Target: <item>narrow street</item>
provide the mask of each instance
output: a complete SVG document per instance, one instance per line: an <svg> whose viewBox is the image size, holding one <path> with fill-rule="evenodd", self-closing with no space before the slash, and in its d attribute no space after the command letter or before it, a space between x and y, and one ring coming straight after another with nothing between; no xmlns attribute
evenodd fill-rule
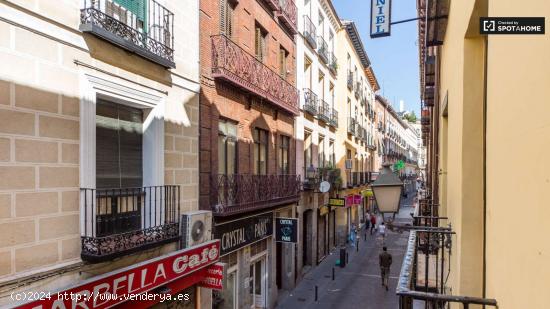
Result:
<svg viewBox="0 0 550 309"><path fill-rule="evenodd" d="M358 253L355 248L348 245L349 261L344 269L334 265L339 256L338 250L333 251L325 260L307 274L295 289L290 293L280 298L277 308L282 309L327 308L335 309L340 308L398 308L398 297L394 294L408 237L408 231L401 234L387 230L386 244L393 257L393 261L389 279L389 291L385 290L381 283L380 272L378 264L378 256L382 249L382 239L377 235L367 235L366 242L362 231ZM408 198L402 200L402 205L399 213L395 219L402 223L412 222L410 214L413 210L414 195L409 194ZM315 288L316 284L318 288L318 298L315 302ZM335 267L335 281L332 280L332 267Z"/></svg>

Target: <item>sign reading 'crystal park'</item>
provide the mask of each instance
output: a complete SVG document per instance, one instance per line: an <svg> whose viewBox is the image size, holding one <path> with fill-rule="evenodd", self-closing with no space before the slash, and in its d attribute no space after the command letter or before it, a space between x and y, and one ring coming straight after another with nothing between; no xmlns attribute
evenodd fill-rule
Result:
<svg viewBox="0 0 550 309"><path fill-rule="evenodd" d="M273 213L267 213L238 220L220 224L214 227L214 238L220 239L221 255L223 255L265 238L271 236L273 233Z"/></svg>
<svg viewBox="0 0 550 309"><path fill-rule="evenodd" d="M371 38L374 38L388 36L390 35L391 25L391 0L371 0L371 19L370 34Z"/></svg>

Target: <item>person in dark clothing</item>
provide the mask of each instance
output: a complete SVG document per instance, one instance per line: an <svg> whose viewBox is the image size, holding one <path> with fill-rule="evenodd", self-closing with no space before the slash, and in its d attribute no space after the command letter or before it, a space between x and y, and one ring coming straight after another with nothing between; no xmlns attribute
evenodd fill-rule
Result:
<svg viewBox="0 0 550 309"><path fill-rule="evenodd" d="M382 251L379 255L379 262L381 270L381 274L382 284L386 288L386 292L388 289L388 281L390 269L390 267L392 263L392 256L391 254L387 252L387 247L383 246L383 253Z"/></svg>
<svg viewBox="0 0 550 309"><path fill-rule="evenodd" d="M370 230L370 234L372 235L374 228L375 230L376 220L376 215L374 214L373 213L370 217L371 225Z"/></svg>

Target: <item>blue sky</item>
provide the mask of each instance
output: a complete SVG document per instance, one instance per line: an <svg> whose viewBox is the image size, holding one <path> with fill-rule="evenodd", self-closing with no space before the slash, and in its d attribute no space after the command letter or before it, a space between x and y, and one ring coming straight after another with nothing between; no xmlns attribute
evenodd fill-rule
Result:
<svg viewBox="0 0 550 309"><path fill-rule="evenodd" d="M381 88L379 92L389 99L398 110L400 100L404 100L406 110L414 110L417 116L420 114L419 77L417 36L417 21L394 25L391 29L391 37L370 39L370 0L332 0L340 18L355 22ZM392 0L392 22L416 17L416 1L410 0Z"/></svg>

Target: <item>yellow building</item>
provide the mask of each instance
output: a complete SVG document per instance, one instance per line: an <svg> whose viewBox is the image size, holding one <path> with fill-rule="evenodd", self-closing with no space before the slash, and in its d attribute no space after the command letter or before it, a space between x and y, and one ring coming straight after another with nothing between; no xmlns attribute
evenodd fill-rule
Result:
<svg viewBox="0 0 550 309"><path fill-rule="evenodd" d="M346 198L346 208L337 209L337 230L339 239L348 234L353 226L358 226L362 223L367 206L365 198L361 197L362 191L366 189L370 178L368 173L374 170L374 145L375 123L374 119L375 113L374 109L375 93L371 84L374 74L369 78L365 72L371 65L354 23L350 21L342 21L343 26L337 34L337 46L336 50L339 63L338 77L336 82L337 104L340 125L336 133L336 143L335 152L337 160L337 166L342 172L342 187L339 193L339 197Z"/></svg>
<svg viewBox="0 0 550 309"><path fill-rule="evenodd" d="M420 1L418 3L419 16L425 16L419 23L421 86L424 109L423 116L423 139L428 148L428 198L420 202L433 207L426 207L427 213L449 218L439 220L441 227L452 226L453 237L444 236L445 251L451 253L448 277L443 289L434 290L441 294L480 297L484 303L498 302L498 308L548 308L550 301L550 243L547 236L550 232L549 217L550 166L546 155L550 150L550 106L548 102L550 79L550 39L548 35L480 35L480 17L546 16L546 27L550 13L550 1L540 0L519 3L511 0ZM400 295L405 306L410 299L404 286ZM435 284L432 269L427 286ZM419 258L418 272L425 268ZM411 233L412 236L425 237L422 233Z"/></svg>

